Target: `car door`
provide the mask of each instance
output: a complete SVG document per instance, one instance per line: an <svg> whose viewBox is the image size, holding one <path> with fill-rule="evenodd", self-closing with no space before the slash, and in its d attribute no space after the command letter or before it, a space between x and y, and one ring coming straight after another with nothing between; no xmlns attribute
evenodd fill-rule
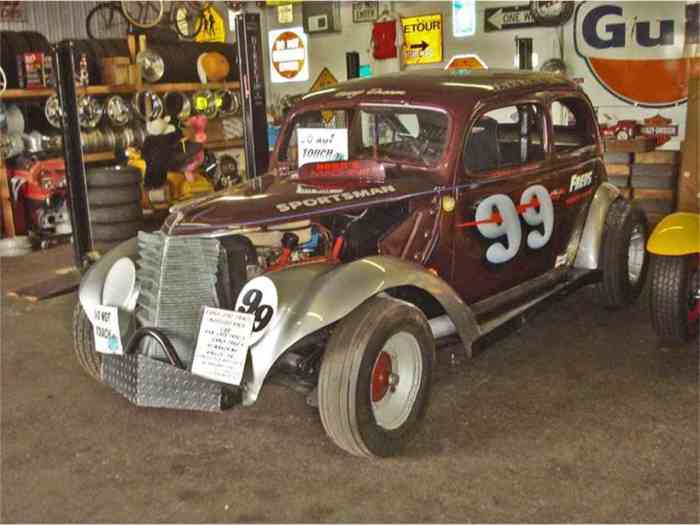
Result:
<svg viewBox="0 0 700 525"><path fill-rule="evenodd" d="M550 128L544 102L536 97L485 108L478 113L464 142L461 166L456 188L457 207L455 215L453 285L469 304L514 287L554 268L566 242L557 223L561 198L566 191L552 161L549 143Z"/></svg>

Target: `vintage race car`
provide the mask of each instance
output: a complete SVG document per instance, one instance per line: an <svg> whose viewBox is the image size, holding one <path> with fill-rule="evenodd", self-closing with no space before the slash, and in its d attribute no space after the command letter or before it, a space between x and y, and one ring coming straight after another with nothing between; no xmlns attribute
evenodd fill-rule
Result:
<svg viewBox="0 0 700 525"><path fill-rule="evenodd" d="M595 283L605 304L615 309L637 299L645 280L647 224L642 213L630 205L606 179L600 134L589 99L575 84L559 76L536 73L449 70L430 71L351 81L305 95L289 114L280 132L269 172L246 183L174 208L159 233L143 233L103 256L82 278L74 325L76 352L85 370L138 405L213 410L254 404L265 382L275 377L305 388L330 438L344 450L363 457L395 454L407 442L427 407L437 339L456 338L470 357L473 342L540 301L585 279Z"/></svg>

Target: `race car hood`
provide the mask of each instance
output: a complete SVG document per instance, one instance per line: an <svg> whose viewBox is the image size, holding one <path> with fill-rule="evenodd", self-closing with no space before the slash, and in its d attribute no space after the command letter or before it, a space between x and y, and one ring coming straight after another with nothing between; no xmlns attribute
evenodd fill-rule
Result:
<svg viewBox="0 0 700 525"><path fill-rule="evenodd" d="M413 172L405 170L387 176L383 182L363 182L351 178L330 181L322 179L309 180L297 178L295 173L285 176L265 175L216 193L173 207L172 212L164 224L163 231L170 235L192 235L212 233L239 228L286 222L355 209L363 209L371 206L437 193L440 186L431 172Z"/></svg>

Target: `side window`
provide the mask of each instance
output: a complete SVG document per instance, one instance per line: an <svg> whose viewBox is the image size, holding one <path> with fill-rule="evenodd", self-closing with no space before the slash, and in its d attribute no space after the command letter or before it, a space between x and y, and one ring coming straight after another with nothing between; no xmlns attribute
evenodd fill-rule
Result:
<svg viewBox="0 0 700 525"><path fill-rule="evenodd" d="M551 103L551 114L553 126L553 140L555 152L567 152L596 143L593 122L593 117L589 108L582 100L575 98L563 98Z"/></svg>
<svg viewBox="0 0 700 525"><path fill-rule="evenodd" d="M543 113L541 107L534 104L520 104L495 109L483 114L472 129L465 146L464 157L464 169L471 173L487 172L492 170L519 166L544 159L543 122Z"/></svg>

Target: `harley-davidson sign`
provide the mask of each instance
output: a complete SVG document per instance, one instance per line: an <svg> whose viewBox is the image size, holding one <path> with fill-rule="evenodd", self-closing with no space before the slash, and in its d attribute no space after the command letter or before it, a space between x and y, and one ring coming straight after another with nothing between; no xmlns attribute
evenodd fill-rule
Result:
<svg viewBox="0 0 700 525"><path fill-rule="evenodd" d="M683 60L685 16L685 4L681 2L585 2L577 5L574 19L576 51L586 62L591 72L610 93L627 102L641 106L662 107L684 102L687 98L687 60Z"/></svg>

